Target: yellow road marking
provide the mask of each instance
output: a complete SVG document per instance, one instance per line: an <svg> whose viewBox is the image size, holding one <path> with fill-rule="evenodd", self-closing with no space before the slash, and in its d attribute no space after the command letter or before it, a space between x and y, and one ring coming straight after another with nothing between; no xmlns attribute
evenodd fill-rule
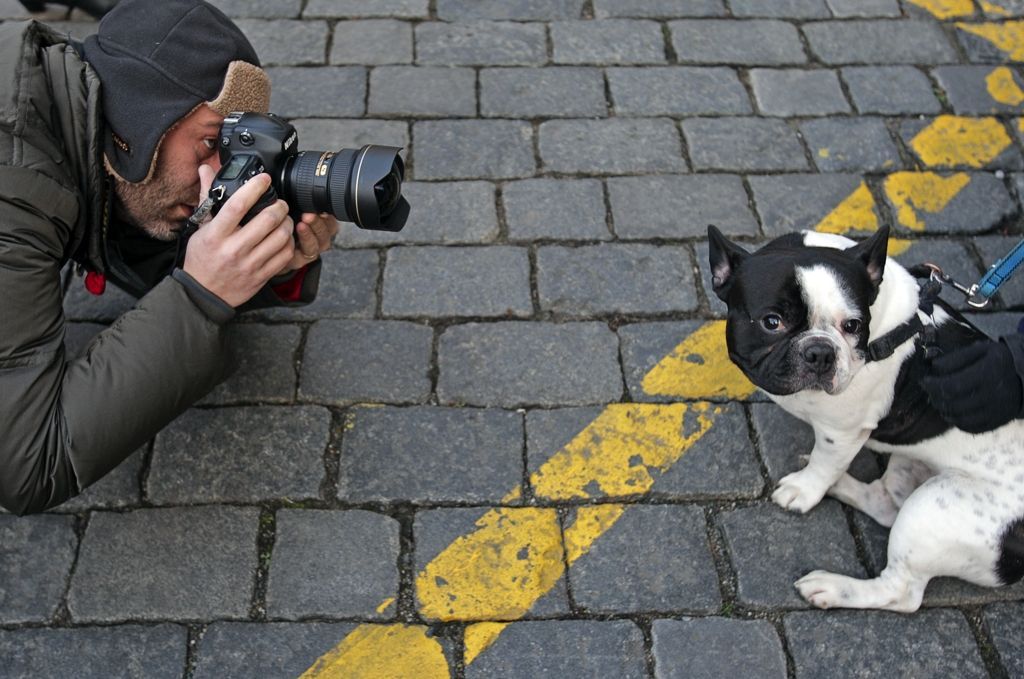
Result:
<svg viewBox="0 0 1024 679"><path fill-rule="evenodd" d="M1010 12L1005 8L985 0L980 0L980 5L985 12L989 14L995 14L1003 16L1010 16Z"/></svg>
<svg viewBox="0 0 1024 679"><path fill-rule="evenodd" d="M925 230L925 223L920 215L921 212L938 213L970 182L970 177L965 173L959 173L946 177L930 172L899 172L888 176L884 184L887 195L896 209L897 222L907 228L920 232Z"/></svg>
<svg viewBox="0 0 1024 679"><path fill-rule="evenodd" d="M703 398L745 399L754 392L755 388L729 358L724 341L725 333L725 320L708 322L702 325L655 366L642 380L642 388L646 394L686 399Z"/></svg>
<svg viewBox="0 0 1024 679"><path fill-rule="evenodd" d="M960 116L944 115L938 117L912 139L910 145L927 167L943 167L966 166L980 168L995 158L1012 144L1011 139L1002 124L994 118L969 118Z"/></svg>
<svg viewBox="0 0 1024 679"><path fill-rule="evenodd" d="M447 661L440 643L428 635L424 626L392 625L360 625L337 646L319 659L301 677L338 677L376 679L405 677L421 679L448 679L450 675Z"/></svg>
<svg viewBox="0 0 1024 679"><path fill-rule="evenodd" d="M1004 66L995 68L986 78L987 90L994 100L1000 103L1016 107L1024 101L1024 92L1017 83L1011 70Z"/></svg>
<svg viewBox="0 0 1024 679"><path fill-rule="evenodd" d="M947 19L959 17L970 16L974 13L974 8L971 0L908 0L913 4L918 6L928 11L940 19Z"/></svg>
<svg viewBox="0 0 1024 679"><path fill-rule="evenodd" d="M1017 20L998 23L970 23L960 22L956 23L956 28L978 36L990 42L998 49L1003 52L1013 61L1019 61L1024 60L1024 21Z"/></svg>

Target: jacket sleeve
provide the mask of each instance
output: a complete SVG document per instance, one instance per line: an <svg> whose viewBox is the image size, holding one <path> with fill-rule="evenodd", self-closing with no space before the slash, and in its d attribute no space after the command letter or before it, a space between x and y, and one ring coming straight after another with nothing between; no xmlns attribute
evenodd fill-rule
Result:
<svg viewBox="0 0 1024 679"><path fill-rule="evenodd" d="M1012 356L1016 373L1024 387L1024 333L1019 332L1014 334L1001 337L1000 341L1008 347ZM1020 411L1016 415L1017 418L1024 418L1024 402L1022 402ZM1021 324L1024 325L1024 320Z"/></svg>
<svg viewBox="0 0 1024 679"><path fill-rule="evenodd" d="M59 271L68 234L67 224L28 206L0 200L0 289L3 293L0 333L0 464L0 505L17 514L41 511L58 504L95 482L223 379L228 371L224 332L190 298L182 284L169 276L92 342L83 357L68 362L63 345L65 329Z"/></svg>

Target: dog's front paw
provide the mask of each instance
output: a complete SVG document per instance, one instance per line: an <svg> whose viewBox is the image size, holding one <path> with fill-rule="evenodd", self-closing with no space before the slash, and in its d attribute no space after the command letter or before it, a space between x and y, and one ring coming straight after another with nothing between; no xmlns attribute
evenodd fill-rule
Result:
<svg viewBox="0 0 1024 679"><path fill-rule="evenodd" d="M812 605L824 609L847 606L852 593L847 586L850 578L821 570L817 570L809 573L797 581L795 585L801 596Z"/></svg>
<svg viewBox="0 0 1024 679"><path fill-rule="evenodd" d="M820 482L805 469L788 475L782 478L772 496L772 500L785 509L801 513L805 513L818 504L822 500L829 486Z"/></svg>

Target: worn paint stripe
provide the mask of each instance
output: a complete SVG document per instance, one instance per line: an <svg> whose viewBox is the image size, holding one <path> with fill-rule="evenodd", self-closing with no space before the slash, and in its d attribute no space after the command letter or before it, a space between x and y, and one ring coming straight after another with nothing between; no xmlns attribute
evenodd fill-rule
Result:
<svg viewBox="0 0 1024 679"><path fill-rule="evenodd" d="M1004 66L993 69L985 78L987 91L994 100L1000 103L1011 106L1017 106L1024 102L1024 92L1017 83L1012 70Z"/></svg>
<svg viewBox="0 0 1024 679"><path fill-rule="evenodd" d="M360 625L337 646L319 659L301 677L344 677L348 679L379 679L387 677L406 677L420 679L448 679L450 675L447 661L440 643L429 636L428 630L422 626L396 624L392 625Z"/></svg>
<svg viewBox="0 0 1024 679"><path fill-rule="evenodd" d="M971 0L909 0L910 3L924 9L940 19L947 19L964 17L973 15L974 11L974 7Z"/></svg>
<svg viewBox="0 0 1024 679"><path fill-rule="evenodd" d="M971 34L976 35L990 42L1010 59L1014 61L1024 60L1024 20L1014 20L997 23L973 23L959 22L955 24L957 28Z"/></svg>
<svg viewBox="0 0 1024 679"><path fill-rule="evenodd" d="M1000 155L1012 142L1009 135L1001 122L994 118L973 118L949 115L941 115L911 140L910 145L926 167L934 168L967 166L980 169Z"/></svg>
<svg viewBox="0 0 1024 679"><path fill-rule="evenodd" d="M887 177L884 184L886 193L894 207L898 223L911 230L920 232L925 230L925 223L921 213L937 214L941 212L948 204L970 181L970 177L965 173L959 173L949 176L944 176L930 172L899 172Z"/></svg>
<svg viewBox="0 0 1024 679"><path fill-rule="evenodd" d="M641 383L644 392L650 395L685 399L704 398L746 399L754 392L755 388L730 359L724 342L725 332L725 320L704 323L645 375Z"/></svg>

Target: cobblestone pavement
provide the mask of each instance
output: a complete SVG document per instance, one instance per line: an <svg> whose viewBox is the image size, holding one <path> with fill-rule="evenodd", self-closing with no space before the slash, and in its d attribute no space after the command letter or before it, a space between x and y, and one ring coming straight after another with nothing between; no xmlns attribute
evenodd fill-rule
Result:
<svg viewBox="0 0 1024 679"><path fill-rule="evenodd" d="M980 589L953 581L934 582L917 614L810 610L791 585L814 567L867 577L884 566L886 534L864 516L828 499L805 517L785 513L768 500L773 484L811 448L810 432L757 394L723 357L722 306L708 291L706 224L751 244L800 227L862 235L888 223L895 231L891 251L906 263L933 259L967 282L1021 237L1024 1L998 0L217 0L253 40L274 79L273 111L296 120L302 149L333 149L373 142L406 147L412 217L398 236L344 227L326 261L319 300L308 308L252 314L234 327L242 358L239 372L141 449L110 477L47 516L0 518L0 675L102 677L668 677L1024 676L1024 588ZM72 352L134 303L116 290L94 299L73 278L65 298ZM1024 276L975 321L991 333L1012 332L1024 308ZM96 25L76 15L56 23L81 38ZM855 464L861 477L879 473L880 458L864 453ZM24 16L14 0L0 0L0 17Z"/></svg>

